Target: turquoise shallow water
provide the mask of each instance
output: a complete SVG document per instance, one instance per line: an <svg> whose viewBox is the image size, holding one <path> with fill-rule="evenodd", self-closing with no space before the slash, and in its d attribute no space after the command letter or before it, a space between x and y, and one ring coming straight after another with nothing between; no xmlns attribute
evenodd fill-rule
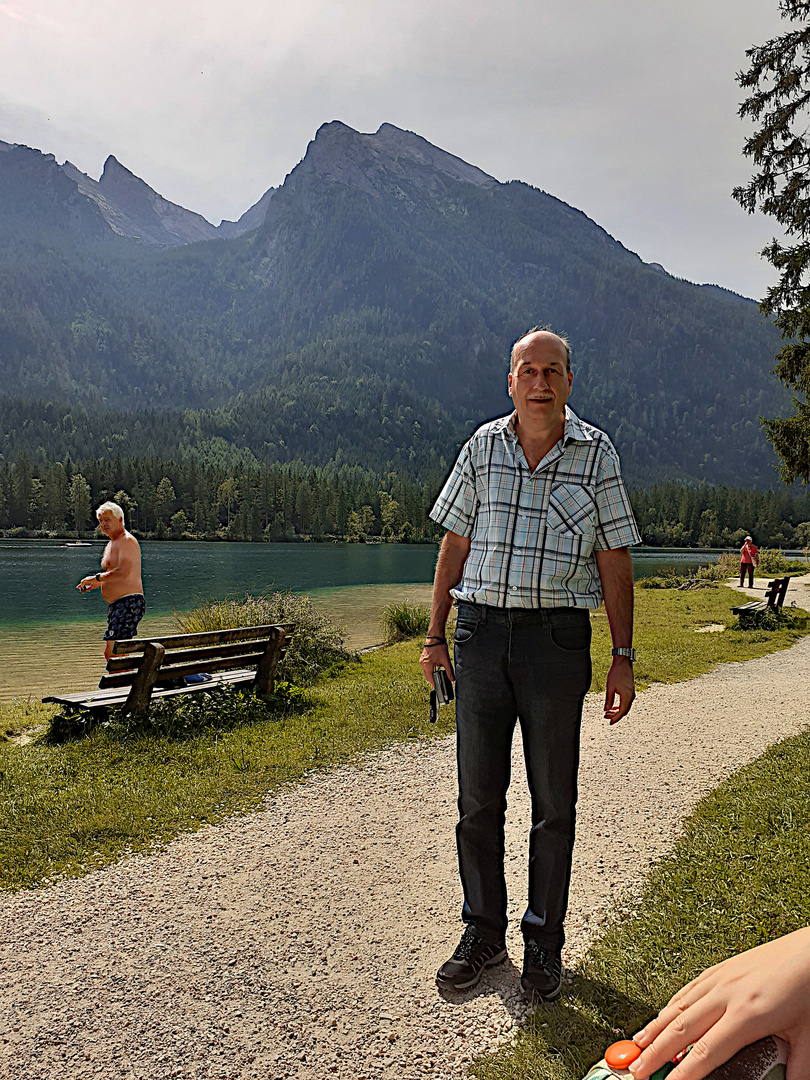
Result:
<svg viewBox="0 0 810 1080"><path fill-rule="evenodd" d="M289 589L298 593L360 585L427 582L432 578L437 549L434 545L271 544L179 542L143 542L144 587L150 615L162 616L193 607L202 600ZM104 543L100 541L78 546L60 541L0 541L0 577L4 601L0 607L0 627L20 627L38 623L58 623L98 619L103 606L97 591L82 595L74 589L81 576L97 571Z"/></svg>
<svg viewBox="0 0 810 1080"><path fill-rule="evenodd" d="M356 586L423 583L431 581L438 547L434 545L365 544L272 544L177 542L146 542L142 544L145 589L150 616L161 616L188 609L207 597L222 598L278 590L305 593ZM0 540L0 577L3 601L0 605L0 627L22 627L99 619L103 606L97 591L82 595L74 590L79 578L98 569L104 541L87 542L80 545L63 541ZM653 573L666 564L684 568L717 559L717 552L676 552L651 549L634 554L635 577Z"/></svg>

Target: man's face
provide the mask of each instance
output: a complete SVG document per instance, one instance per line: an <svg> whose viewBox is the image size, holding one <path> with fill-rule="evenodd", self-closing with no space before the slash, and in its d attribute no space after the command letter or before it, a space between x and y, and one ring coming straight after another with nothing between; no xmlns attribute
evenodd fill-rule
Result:
<svg viewBox="0 0 810 1080"><path fill-rule="evenodd" d="M548 421L562 417L572 384L572 373L567 370L565 346L556 335L548 332L538 332L525 339L518 347L514 369L509 374L508 385L520 422Z"/></svg>
<svg viewBox="0 0 810 1080"><path fill-rule="evenodd" d="M100 531L108 537L112 537L118 532L121 527L120 521L110 510L104 510L98 516L98 523Z"/></svg>

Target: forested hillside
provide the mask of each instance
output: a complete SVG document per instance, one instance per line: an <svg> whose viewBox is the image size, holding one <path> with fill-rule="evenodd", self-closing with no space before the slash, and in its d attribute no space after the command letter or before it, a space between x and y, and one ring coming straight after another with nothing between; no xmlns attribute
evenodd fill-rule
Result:
<svg viewBox="0 0 810 1080"><path fill-rule="evenodd" d="M354 540L375 538L404 541L438 539L442 531L427 518L434 497L427 487L391 474L381 477L355 466L260 465L246 456L240 461L208 460L163 461L157 458L123 459L117 456L73 462L33 465L23 451L12 465L0 466L0 530L7 535L92 535L95 523L93 508L108 499L114 499L124 508L128 527L142 536L183 539L282 540L336 538Z"/></svg>
<svg viewBox="0 0 810 1080"><path fill-rule="evenodd" d="M152 457L123 459L117 454L74 462L69 456L62 462L33 464L23 451L12 464L0 464L0 534L14 536L93 535L93 508L112 497L125 509L128 526L142 536L183 539L274 540L361 540L436 541L443 533L427 516L435 498L435 484L416 482L395 473L380 476L356 466L328 464L318 467L300 463L262 465L245 452L238 461L230 451L219 456L190 454L183 462ZM670 482L632 491L631 499L644 543L655 546L739 548L745 535L752 532L760 546L810 548L810 492L779 489L764 492L733 487L689 487Z"/></svg>
<svg viewBox="0 0 810 1080"><path fill-rule="evenodd" d="M341 464L437 483L466 435L486 418L507 412L506 360L512 340L527 327L540 322L568 332L573 344L574 387L571 404L585 418L607 429L617 443L631 485L668 479L761 485L775 482L774 457L762 435L757 417L779 413L785 396L770 374L778 339L752 302L715 287L682 282L643 262L578 210L521 182L502 184L410 133L385 125L374 135L362 135L337 122L322 126L303 160L266 202L263 224L244 236L158 251L112 233L96 207L47 156L0 152L0 407L5 461L25 450L31 462L114 454L180 459L187 454L251 456L259 463Z"/></svg>

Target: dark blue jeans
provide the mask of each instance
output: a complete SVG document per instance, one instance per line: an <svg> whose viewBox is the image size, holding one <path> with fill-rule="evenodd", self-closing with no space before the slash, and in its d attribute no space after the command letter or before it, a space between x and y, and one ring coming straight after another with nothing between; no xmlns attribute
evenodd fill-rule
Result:
<svg viewBox="0 0 810 1080"><path fill-rule="evenodd" d="M591 682L590 621L588 609L505 609L459 603L455 643L457 747L459 784L457 847L464 898L462 917L484 940L503 942L507 925L507 898L504 871L504 829L507 791L510 782L511 748L516 720L520 720L532 811L532 824L529 841L529 904L521 923L522 934L551 949L563 946L574 837L582 702Z"/></svg>

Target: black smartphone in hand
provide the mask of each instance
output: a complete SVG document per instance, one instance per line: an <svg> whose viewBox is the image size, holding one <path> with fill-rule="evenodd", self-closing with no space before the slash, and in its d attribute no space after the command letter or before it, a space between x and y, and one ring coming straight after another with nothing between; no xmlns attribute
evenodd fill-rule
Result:
<svg viewBox="0 0 810 1080"><path fill-rule="evenodd" d="M438 716L438 706L448 704L454 699L453 685L444 667L436 667L433 672L434 688L430 693L430 723L436 723Z"/></svg>
<svg viewBox="0 0 810 1080"><path fill-rule="evenodd" d="M443 705L450 703L454 698L454 693L453 686L446 671L443 667L436 667L433 672L434 683L438 704Z"/></svg>

